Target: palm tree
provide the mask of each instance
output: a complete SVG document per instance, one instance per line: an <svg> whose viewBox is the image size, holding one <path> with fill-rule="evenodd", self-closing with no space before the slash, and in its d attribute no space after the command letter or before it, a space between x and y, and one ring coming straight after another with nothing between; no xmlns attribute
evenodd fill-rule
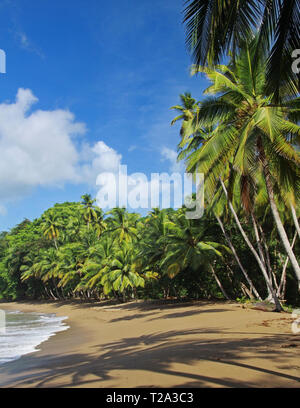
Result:
<svg viewBox="0 0 300 408"><path fill-rule="evenodd" d="M206 233L206 229L196 223L195 220L190 220L186 218L184 208L172 217L172 228L166 236L162 236L158 244L166 244L166 250L160 265L162 267L167 266L167 272L170 277L175 277L179 272L188 268L198 271L201 266L202 270L206 265L210 264L216 257L222 257L221 249L229 251L229 249L221 244L211 241L205 239Z"/></svg>
<svg viewBox="0 0 300 408"><path fill-rule="evenodd" d="M170 108L180 113L174 118L171 123L172 127L177 121L182 120L182 124L180 132L181 135L185 134L185 135L189 134L192 130L191 128L192 122L198 107L198 103L195 99L191 97L191 93L187 92L180 95L181 105L176 105Z"/></svg>
<svg viewBox="0 0 300 408"><path fill-rule="evenodd" d="M139 272L140 266L136 261L136 254L131 244L123 243L116 251L112 260L110 264L111 269L110 272L104 275L102 281L103 285L110 283L113 290L120 292L123 296L123 301L126 302L126 292L128 288L134 289L138 287L144 287L145 280Z"/></svg>
<svg viewBox="0 0 300 408"><path fill-rule="evenodd" d="M206 127L200 128L196 125L200 107L202 102L196 102L189 92L184 94L180 95L181 105L176 105L170 108L182 113L176 117L172 120L171 125L172 126L178 121L182 121L180 132L181 140L177 147L179 153L178 156L178 160L182 160L192 151L198 149L209 136L212 130L212 127Z"/></svg>
<svg viewBox="0 0 300 408"><path fill-rule="evenodd" d="M72 288L78 284L81 278L82 270L83 254L85 255L87 251L84 251L83 247L83 243L79 242L73 242L63 246L58 253L58 261L57 268L58 272L57 276L59 279L58 287L64 288L68 286Z"/></svg>
<svg viewBox="0 0 300 408"><path fill-rule="evenodd" d="M59 273L58 262L59 264L58 255L58 251L53 248L50 248L47 250L40 251L39 256L37 256L35 262L30 266L25 265L21 268L22 274L21 280L26 282L30 277L34 277L39 279L43 282L45 289L47 284L51 284L49 290L52 297L56 299L61 297L59 294L57 284ZM57 297L56 298L52 291L53 287L54 287Z"/></svg>
<svg viewBox="0 0 300 408"><path fill-rule="evenodd" d="M104 222L104 217L102 209L98 208L96 208L96 217L93 222L93 227L95 230L97 234L98 239L106 229L107 227L105 220Z"/></svg>
<svg viewBox="0 0 300 408"><path fill-rule="evenodd" d="M53 212L47 212L49 213L45 214L41 225L44 236L46 236L49 240L53 240L56 250L58 250L57 239L58 239L60 234L60 230L62 226L62 224L59 218L59 215Z"/></svg>
<svg viewBox="0 0 300 408"><path fill-rule="evenodd" d="M81 197L82 198L82 202L81 203L84 208L84 219L86 220L88 228L89 230L90 225L92 222L92 221L97 219L97 214L94 204L96 201L94 198L93 200L90 194L86 194Z"/></svg>
<svg viewBox="0 0 300 408"><path fill-rule="evenodd" d="M154 278L155 280L159 275L162 279L163 275L167 276L167 267L164 268L161 264L161 261L166 253L166 238L172 228L174 228L174 223L170 221L170 217L175 211L171 209L162 209L154 208L145 219L144 222L139 225L138 239L137 244L138 251L137 256L141 263L141 268L145 276Z"/></svg>
<svg viewBox="0 0 300 408"><path fill-rule="evenodd" d="M128 213L125 208L115 208L107 213L113 215L107 219L107 228L106 232L112 235L120 244L124 241L127 242L131 242L137 239L137 224L139 215L134 213Z"/></svg>
<svg viewBox="0 0 300 408"><path fill-rule="evenodd" d="M300 281L300 270L299 265L291 247L277 208L274 186L282 180L286 190L293 191L295 196L299 196L299 173L300 157L287 139L287 134L300 135L300 127L288 119L289 109L295 102L288 98L280 105L274 105L272 101L272 95L266 95L266 64L263 54L258 54L256 40L249 45L245 44L234 62L228 66L218 66L214 68L196 67L194 71L204 72L213 84L205 92L209 94L218 94L217 98L212 96L202 102L198 118L198 126L209 125L215 127L210 137L201 148L190 155L187 160L188 166L188 171L195 170L206 173L210 183L210 193L214 190L219 181L226 195L225 185L220 176L227 169L229 162L240 175L241 194L245 206L249 205L249 186L258 178L257 174L263 175L273 217L282 242L289 257L299 283Z"/></svg>
<svg viewBox="0 0 300 408"><path fill-rule="evenodd" d="M279 84L285 83L293 94L298 94L298 85L299 79L292 69L293 58L292 51L300 48L299 40L300 36L300 0L217 0L187 0L184 12L184 21L186 25L186 40L188 47L191 51L193 60L196 65L218 64L229 50L234 59L238 52L241 41L252 39L254 35L258 34L258 47L264 51L268 58L267 69L267 93L278 99L281 94Z"/></svg>
<svg viewBox="0 0 300 408"><path fill-rule="evenodd" d="M89 289L96 289L100 290L103 286L104 293L107 294L111 292L112 287L109 281L105 281L104 276L110 272L111 268L111 262L113 258L114 254L115 248L114 240L108 235L102 237L100 243L98 242L97 244L90 248L88 256L87 256L82 269L82 273L83 275L79 284L76 286L75 291Z"/></svg>
<svg viewBox="0 0 300 408"><path fill-rule="evenodd" d="M188 126L182 126L180 134L182 139L178 145L178 160L184 160L194 152L201 148L204 143L210 138L213 131L213 126L204 126L200 128L198 123L200 106L202 102L198 102L196 107L191 104L188 119ZM209 203L208 202L207 211L213 209L213 213L217 220L227 243L233 254L242 272L250 286L250 295L252 291L257 298L261 300L261 298L242 263L232 242L225 229L221 219L214 208L214 200ZM187 120L183 114L173 120L172 125L175 120ZM181 95L181 99L184 103L182 109L185 109L184 100ZM189 95L189 99L194 100L189 93ZM192 113L192 108L195 109Z"/></svg>
<svg viewBox="0 0 300 408"><path fill-rule="evenodd" d="M80 232L84 224L85 227L85 225L82 221L82 214L78 213L74 214L70 214L68 221L68 223L66 226L66 232L67 240L73 242L77 240Z"/></svg>

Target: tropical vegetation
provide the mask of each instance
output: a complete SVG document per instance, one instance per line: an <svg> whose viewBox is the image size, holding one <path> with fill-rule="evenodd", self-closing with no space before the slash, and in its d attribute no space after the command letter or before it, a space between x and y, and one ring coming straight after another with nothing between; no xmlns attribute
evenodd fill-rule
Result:
<svg viewBox="0 0 300 408"><path fill-rule="evenodd" d="M297 76L292 70L291 52L299 45L300 2L282 0L235 1L187 0L185 12L188 44L193 54L194 63L190 73L205 75L209 85L199 100L187 92L180 96L180 103L171 107L177 113L170 125L179 124L178 160L184 162L187 171L192 174L203 173L205 177L205 213L201 219L187 219L185 207L178 209L152 209L145 217L117 207L104 214L89 194L84 194L79 202L56 204L32 222L26 219L10 231L0 233L0 297L7 300L24 299L114 299L125 302L131 299L175 298L180 299L266 299L274 304L276 311L281 311L285 304L299 305L300 275L299 257L300 241L299 211L300 191L300 103Z"/></svg>

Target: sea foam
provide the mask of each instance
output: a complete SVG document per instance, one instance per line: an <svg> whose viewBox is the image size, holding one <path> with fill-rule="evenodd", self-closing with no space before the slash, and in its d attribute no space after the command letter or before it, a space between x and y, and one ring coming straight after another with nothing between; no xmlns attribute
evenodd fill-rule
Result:
<svg viewBox="0 0 300 408"><path fill-rule="evenodd" d="M68 329L69 327L64 322L68 317L58 317L54 314L30 313L24 313L17 311L5 311L5 328L0 333L0 365L10 362L19 358L22 356L39 350L38 346L49 338L57 333Z"/></svg>

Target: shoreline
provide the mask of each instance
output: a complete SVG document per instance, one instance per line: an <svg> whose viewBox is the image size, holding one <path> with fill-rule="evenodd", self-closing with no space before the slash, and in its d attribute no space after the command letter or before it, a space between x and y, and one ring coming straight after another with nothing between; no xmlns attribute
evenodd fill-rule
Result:
<svg viewBox="0 0 300 408"><path fill-rule="evenodd" d="M159 388L192 387L202 388L221 387L233 388L244 387L300 387L300 364L299 360L300 336L291 332L292 317L286 313L280 314L248 309L239 304L226 302L211 302L205 301L186 303L158 304L139 301L122 304L83 303L79 301L50 302L24 302L0 303L0 309L27 312L54 313L58 316L68 316L64 322L71 328L57 333L39 346L39 351L25 355L18 359L0 366L0 388L28 387L67 388L77 387L118 388L155 387Z"/></svg>

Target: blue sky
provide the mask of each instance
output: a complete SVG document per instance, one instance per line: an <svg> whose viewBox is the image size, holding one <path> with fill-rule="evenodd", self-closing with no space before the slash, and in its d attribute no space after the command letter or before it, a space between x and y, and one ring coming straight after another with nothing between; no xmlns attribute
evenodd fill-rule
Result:
<svg viewBox="0 0 300 408"><path fill-rule="evenodd" d="M25 218L33 219L57 202L78 201L81 195L88 192L95 196L97 189L95 184L97 172L108 169L118 161L128 166L128 173L142 172L148 175L153 172L171 171L173 156L165 152L176 150L179 126L170 127L170 123L175 114L169 108L179 102L179 94L189 90L195 98L199 98L207 84L202 78L189 76L190 58L185 47L184 28L182 24L183 0L117 0L110 2L99 0L26 0L1 0L0 5L0 48L6 52L7 59L6 74L0 74L1 93L0 106L0 146L2 157L0 168L0 230L7 230Z"/></svg>

